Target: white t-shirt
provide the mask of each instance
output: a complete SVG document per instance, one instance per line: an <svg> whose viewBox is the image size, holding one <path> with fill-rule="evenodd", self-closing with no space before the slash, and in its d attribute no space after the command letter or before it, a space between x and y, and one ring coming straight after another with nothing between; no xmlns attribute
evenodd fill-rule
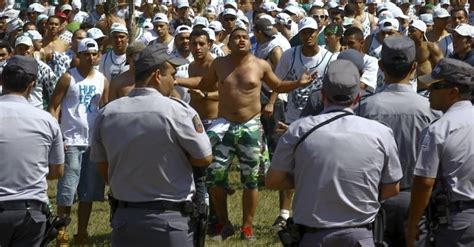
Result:
<svg viewBox="0 0 474 247"><path fill-rule="evenodd" d="M104 74L104 75L107 79L109 82L118 75L122 74L123 73L129 69L129 65L126 65L126 54L118 55L115 54L113 50L111 50L102 56L99 65L99 71Z"/></svg>
<svg viewBox="0 0 474 247"><path fill-rule="evenodd" d="M177 67L175 77L178 78L189 78L188 69L189 71L189 64L194 61L194 59L191 53L190 53L188 57L184 58L188 61L188 63ZM179 86L175 86L176 91L180 94L181 98L181 100L186 101L184 102L189 103L191 98L187 88ZM178 57L182 57L176 49L173 54Z"/></svg>
<svg viewBox="0 0 474 247"><path fill-rule="evenodd" d="M378 63L378 59L375 58L366 54L364 54L364 66L363 73L360 79L360 81L367 85L371 89L368 89L374 93L377 86L377 76L379 69Z"/></svg>

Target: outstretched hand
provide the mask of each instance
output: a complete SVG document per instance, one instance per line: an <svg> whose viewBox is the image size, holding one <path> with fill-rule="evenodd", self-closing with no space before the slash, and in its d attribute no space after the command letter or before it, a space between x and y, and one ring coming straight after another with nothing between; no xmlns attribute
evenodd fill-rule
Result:
<svg viewBox="0 0 474 247"><path fill-rule="evenodd" d="M307 70L305 70L305 71L301 76L299 80L299 84L304 87L307 86L313 81L317 78L318 74L318 71L311 73Z"/></svg>

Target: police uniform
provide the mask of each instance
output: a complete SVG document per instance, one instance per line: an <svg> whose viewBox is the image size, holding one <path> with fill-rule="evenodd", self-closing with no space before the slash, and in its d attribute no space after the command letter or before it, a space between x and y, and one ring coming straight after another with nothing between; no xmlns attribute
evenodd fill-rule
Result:
<svg viewBox="0 0 474 247"><path fill-rule="evenodd" d="M439 116L431 109L427 98L421 96L414 92L411 85L398 83L391 83L386 85L382 91L366 98L355 111L359 115L366 118L382 122L390 127L393 131L395 139L398 145L399 153L399 159L402 166L403 173L403 177L400 182L400 194L395 197L387 199L384 204L384 208L387 216L387 220L385 241L391 246L405 246L405 230L404 222L407 218L410 199L410 189L413 178L413 172L419 148L419 144L422 130ZM382 61L393 61L392 57L406 58L407 63L414 63L416 52L414 42L406 36L398 36L385 39L382 50Z"/></svg>
<svg viewBox="0 0 474 247"><path fill-rule="evenodd" d="M18 95L8 94L0 97L0 166L2 170L0 174L0 246L40 246L46 226L46 216L48 199L46 177L49 172L49 166L64 164L64 148L60 129L56 120L48 113L29 104L25 97ZM8 61L8 65L17 65L23 68L29 74L27 63L34 63L36 67L31 74L37 75L37 64L33 58L14 56Z"/></svg>
<svg viewBox="0 0 474 247"><path fill-rule="evenodd" d="M379 199L379 185L395 183L402 177L396 144L391 130L378 122L359 117L353 115L352 109L334 105L326 105L321 115L308 117L297 120L289 126L288 130L280 139L271 165L271 169L287 172L293 175L295 190L293 202L294 222L302 226L304 233L299 246L373 246L374 242L369 225L374 219L380 207ZM350 62L346 60L337 60L332 62L325 77L323 85L324 92L330 95L331 88L325 85L340 83L336 88L336 93L342 88L348 88L343 84L352 79L351 94L339 93L345 96L358 92L359 80L357 68ZM311 128L342 114L349 114L322 126L310 134L299 144L300 140Z"/></svg>
<svg viewBox="0 0 474 247"><path fill-rule="evenodd" d="M441 118L430 125L427 129L421 143L421 148L414 172L415 176L436 179L435 186L431 195L433 199L443 193L448 199L448 205L449 215L447 224L440 224L434 232L436 246L474 246L474 189L473 185L474 181L474 109L472 103L468 100L460 100L450 106ZM444 83L455 82L459 85L465 85L473 88L472 75L472 67L463 62L452 59L442 59L432 72L431 76L434 80L438 76L443 77ZM432 89L432 98L435 89Z"/></svg>
<svg viewBox="0 0 474 247"><path fill-rule="evenodd" d="M133 89L128 96L116 100L108 104L97 118L97 126L94 134L91 155L92 160L108 162L108 175L110 188L114 198L119 200L118 208L112 218L112 246L147 246L151 245L170 246L192 246L193 232L191 228L188 207L195 190L191 164L188 157L200 159L211 155L211 145L196 111L180 100L165 97L155 89L142 87ZM140 57L147 53L156 55L149 62L156 65L169 60L166 50L150 51L154 47L149 47L143 51ZM137 64L141 63L139 58Z"/></svg>

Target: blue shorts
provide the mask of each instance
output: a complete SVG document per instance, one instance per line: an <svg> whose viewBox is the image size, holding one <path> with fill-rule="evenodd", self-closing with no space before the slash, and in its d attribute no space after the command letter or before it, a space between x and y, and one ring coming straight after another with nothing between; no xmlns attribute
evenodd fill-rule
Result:
<svg viewBox="0 0 474 247"><path fill-rule="evenodd" d="M67 150L65 150L65 165L63 178L59 178L57 190L57 206L71 206L74 202L75 195L77 191L79 201L84 202L103 201L104 199L105 182L98 172L97 167L95 162L90 161L89 157L90 155L90 149L86 146L67 146Z"/></svg>

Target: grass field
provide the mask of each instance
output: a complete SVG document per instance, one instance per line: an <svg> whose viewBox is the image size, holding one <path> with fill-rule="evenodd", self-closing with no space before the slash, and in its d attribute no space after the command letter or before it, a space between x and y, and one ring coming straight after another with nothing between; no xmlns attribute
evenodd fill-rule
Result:
<svg viewBox="0 0 474 247"><path fill-rule="evenodd" d="M240 235L239 231L242 220L242 209L241 204L242 190L239 186L238 181L240 181L238 172L231 172L230 178L231 184L236 190L236 193L229 197L228 201L230 220L234 225L236 230L236 234L223 242L219 242L210 240L206 240L206 246L246 246L250 245L255 246L281 246L281 245L275 234L271 230L271 226L279 212L278 205L278 193L274 191L264 190L260 190L259 205L255 216L254 225L254 233L258 240L254 242L248 242L240 240ZM109 207L106 201L101 203L94 203L88 230L90 236L95 246L110 246L110 237L111 229L109 223ZM72 235L76 233L77 221L76 213L77 205L73 206L72 221L68 230L71 240ZM55 194L56 182L50 183L49 194L53 206L55 202ZM49 246L55 246L54 243ZM152 246L159 246L157 245L149 245Z"/></svg>

